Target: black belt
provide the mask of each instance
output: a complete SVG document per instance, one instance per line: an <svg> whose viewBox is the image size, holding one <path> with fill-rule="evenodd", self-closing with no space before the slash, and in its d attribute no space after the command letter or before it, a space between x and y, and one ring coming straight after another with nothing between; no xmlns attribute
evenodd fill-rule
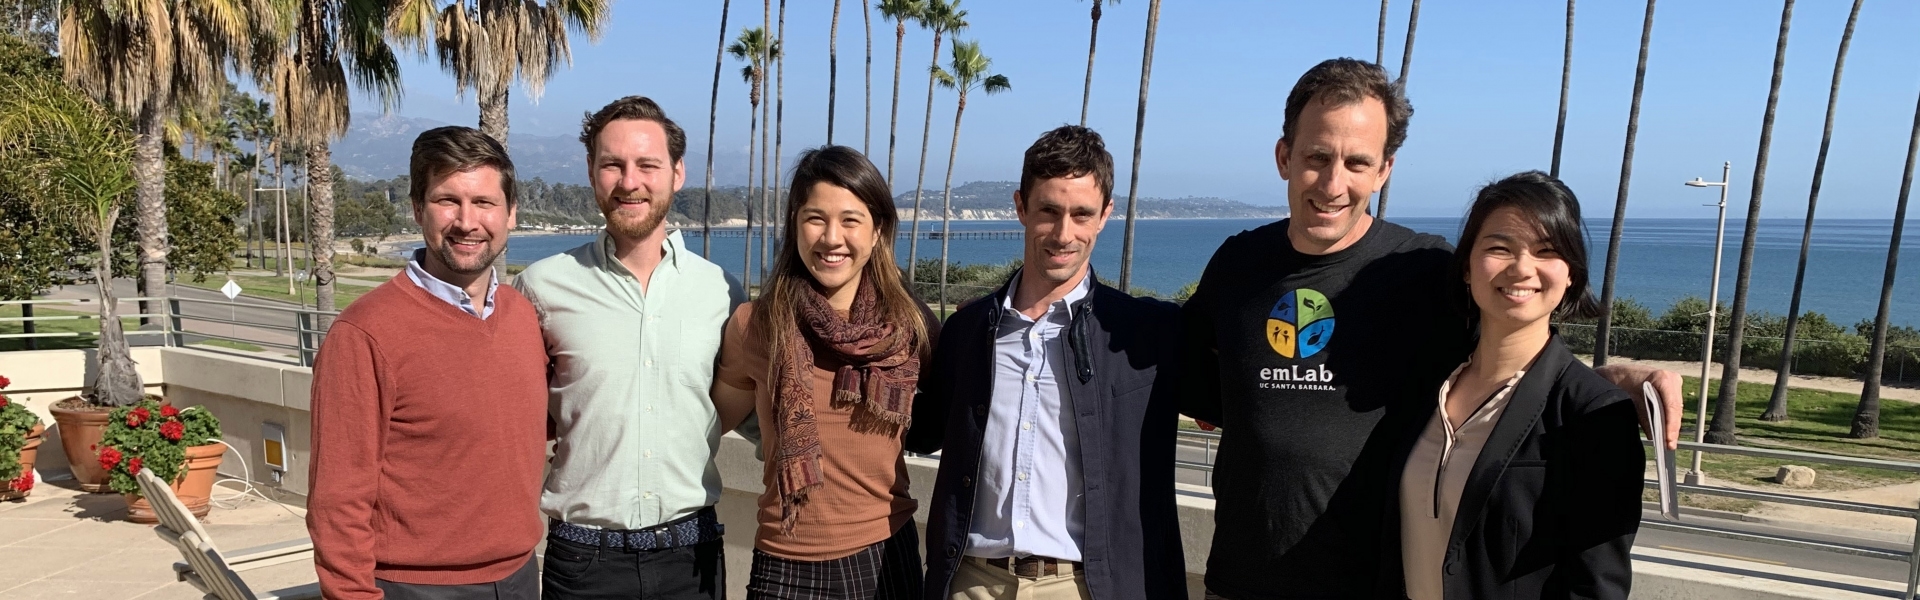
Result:
<svg viewBox="0 0 1920 600"><path fill-rule="evenodd" d="M550 519L549 534L571 542L593 546L636 551L657 550L695 545L721 539L725 526L718 522L715 510L711 507L706 507L691 515L644 529L626 530L595 529Z"/></svg>

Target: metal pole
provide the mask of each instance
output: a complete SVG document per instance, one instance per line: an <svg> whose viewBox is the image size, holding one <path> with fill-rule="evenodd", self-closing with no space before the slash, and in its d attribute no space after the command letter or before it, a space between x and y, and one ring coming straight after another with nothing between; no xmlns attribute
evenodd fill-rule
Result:
<svg viewBox="0 0 1920 600"><path fill-rule="evenodd" d="M1717 296L1720 283L1728 191L1730 187L1730 162L1724 162L1723 167L1723 178L1717 185L1722 188L1718 208L1714 257L1707 314L1708 320L1704 336L1704 344L1696 419L1696 443L1705 443L1708 390L1717 322ZM1705 476L1702 470L1702 452L1694 449L1692 459L1692 469L1686 478L1686 483L1693 485L1704 485Z"/></svg>

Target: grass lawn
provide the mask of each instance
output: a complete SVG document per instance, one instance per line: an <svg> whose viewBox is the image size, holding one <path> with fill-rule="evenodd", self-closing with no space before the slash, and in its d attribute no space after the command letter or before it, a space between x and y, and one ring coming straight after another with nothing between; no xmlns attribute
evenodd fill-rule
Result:
<svg viewBox="0 0 1920 600"><path fill-rule="evenodd" d="M287 294L287 280L281 277L236 275L231 277L241 286L243 295L293 302L303 301L310 306L314 300L314 289L310 282L300 285L297 294ZM359 297L374 288L342 284L336 282L335 287L336 310L343 309ZM182 280L178 284L212 290L219 290L226 282L226 276L210 276L203 282L194 282Z"/></svg>
<svg viewBox="0 0 1920 600"><path fill-rule="evenodd" d="M193 343L196 345L202 345L251 352L262 352L266 350L264 347L242 342L237 342L220 339L206 339Z"/></svg>
<svg viewBox="0 0 1920 600"><path fill-rule="evenodd" d="M35 321L36 333L79 332L80 336L36 338L38 349L68 349L95 348L98 328L97 312L50 308L46 305L38 305L34 310L35 317L54 316L79 316L87 318L49 321ZM25 338L0 339L0 351L24 350L27 346ZM0 334L17 334L25 332L24 321L2 321L0 325ZM0 318L22 316L21 306L16 305L0 306ZM123 317L121 321L124 329L131 331L139 327L138 318Z"/></svg>
<svg viewBox="0 0 1920 600"><path fill-rule="evenodd" d="M1789 421L1775 422L1760 421L1773 386L1768 383L1740 383L1736 416L1736 436L1744 446L1904 461L1920 461L1920 404L1882 400L1880 438L1868 440L1847 439L1859 396L1852 394L1791 387L1788 395ZM1746 485L1774 485L1771 480L1780 466L1789 463L1779 460L1708 453L1703 457L1703 466L1710 477ZM1814 490L1843 490L1919 481L1920 475L1820 464L1807 464L1819 473ZM1686 377L1686 439L1692 440L1691 430L1698 399L1698 378ZM1692 452L1682 450L1677 456L1682 473L1691 465ZM1719 389L1718 380L1710 381L1709 402Z"/></svg>

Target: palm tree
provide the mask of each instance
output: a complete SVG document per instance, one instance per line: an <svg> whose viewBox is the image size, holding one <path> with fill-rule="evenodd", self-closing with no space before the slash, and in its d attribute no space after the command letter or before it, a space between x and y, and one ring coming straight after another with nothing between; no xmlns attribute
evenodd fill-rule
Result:
<svg viewBox="0 0 1920 600"><path fill-rule="evenodd" d="M345 2L338 0L304 0L293 6L291 43L275 58L270 85L278 107L276 125L286 139L280 143L304 147L307 188L310 200L308 245L315 291L315 310L330 312L335 310L333 260L333 177L329 141L345 134L350 123L349 82L380 99L388 110L397 104L400 96L398 58L382 34L389 15L384 3ZM322 316L314 328L324 331L331 325L331 317Z"/></svg>
<svg viewBox="0 0 1920 600"><path fill-rule="evenodd" d="M863 120L863 137L862 154L870 156L871 133L872 127L872 31L871 27L872 5L861 0L863 15L863 31L865 32L866 54L864 71L865 75L865 116Z"/></svg>
<svg viewBox="0 0 1920 600"><path fill-rule="evenodd" d="M1551 161L1550 175L1557 178L1560 172L1561 158L1568 104L1575 18L1575 0L1568 0L1567 7L1565 43L1563 53L1563 67L1558 110Z"/></svg>
<svg viewBox="0 0 1920 600"><path fill-rule="evenodd" d="M1848 437L1859 439L1878 438L1880 403L1880 388L1890 320L1890 307L1905 219L1914 176L1916 152L1920 150L1920 105L1917 105L1907 158L1897 202L1883 284L1875 319L1867 366L1866 379L1860 397L1860 402Z"/></svg>
<svg viewBox="0 0 1920 600"><path fill-rule="evenodd" d="M967 27L966 11L958 9L959 0L928 0L920 18L922 26L933 31L933 59L929 69L929 80L925 122L923 126L923 140L919 172L914 192L914 214L910 236L910 246L908 276L909 285L916 281L917 259L918 226L921 220L922 197L933 106L933 92L940 68L938 62L939 50L942 34L950 32L956 35ZM942 287L945 285L945 268L943 259ZM943 248L947 245L943 239Z"/></svg>
<svg viewBox="0 0 1920 600"><path fill-rule="evenodd" d="M750 85L750 123L747 183L750 191L754 168L753 153L755 140L753 135L758 129L762 92L765 79L765 61L769 55L777 55L781 52L778 42L767 40L765 28L744 29L735 42L726 48L726 52L737 60L747 61L740 71L742 79ZM743 285L751 285L752 259L752 224L754 205L750 196L744 197L747 214L747 225L743 255L745 259L742 273Z"/></svg>
<svg viewBox="0 0 1920 600"><path fill-rule="evenodd" d="M177 117L180 108L199 109L217 105L229 68L244 69L260 65L250 57L257 41L275 39L279 33L270 0L183 0L172 2L61 2L59 50L67 80L94 98L133 117L135 134L134 163L136 231L138 240L139 288L142 296L161 296L167 276L168 241L165 198L165 165L162 148L167 121ZM141 302L141 313L152 314L159 309L150 302Z"/></svg>
<svg viewBox="0 0 1920 600"><path fill-rule="evenodd" d="M387 28L395 40L423 55L431 38L442 69L454 77L457 93L475 90L479 107L479 129L506 147L508 140L508 111L510 86L516 80L523 82L537 101L558 64L571 64L568 28L583 32L596 43L610 16L612 3L606 0L526 1L481 0L470 4L467 0L455 0L437 8L437 0L403 0L395 2Z"/></svg>
<svg viewBox="0 0 1920 600"><path fill-rule="evenodd" d="M726 32L730 0L723 0L722 15L716 51L716 60L710 101L709 134L705 172L705 186L702 210L702 257L709 257L712 243L711 226L711 209L714 180L713 167L714 161L715 132L717 124L717 108L720 78L726 52Z"/></svg>
<svg viewBox="0 0 1920 600"><path fill-rule="evenodd" d="M827 112L827 145L833 145L834 124L837 90L837 32L841 6L841 0L834 0L830 30L829 93Z"/></svg>
<svg viewBox="0 0 1920 600"><path fill-rule="evenodd" d="M931 72L942 87L958 90L954 130L945 182L945 196L943 207L940 290L939 294L941 306L948 306L947 277L951 214L952 176L962 120L970 90L979 89L990 95L1010 90L1010 82L1004 75L988 74L992 60L982 53L977 41L970 42L956 40L952 47L950 70L934 67Z"/></svg>
<svg viewBox="0 0 1920 600"><path fill-rule="evenodd" d="M761 281L765 280L769 262L770 228L782 226L780 215L772 209L775 195L779 194L784 126L784 54L776 54L773 60L776 81L775 116L772 129L774 134L773 159L773 169L762 176L772 180L771 193L763 196L760 259ZM784 44L784 25L787 0L779 0L779 28L776 33L776 43Z"/></svg>
<svg viewBox="0 0 1920 600"><path fill-rule="evenodd" d="M773 172L771 152L772 144L773 102L768 101L761 104L760 122L768 126L761 128L760 149L761 153L760 160L761 180L760 191L760 226L763 231L766 226L766 208L771 191L769 186ZM763 0L763 29L770 43L762 48L768 53L763 57L762 68L762 90L768 89L765 84L770 77L770 69L774 68L775 61L771 51L773 46L782 43L774 35L771 0ZM747 264L752 265L751 251L754 233L752 219L748 218L746 235L749 239L745 242L748 255ZM754 273L750 270L742 274L743 282L750 287L754 279Z"/></svg>
<svg viewBox="0 0 1920 600"><path fill-rule="evenodd" d="M1129 192L1126 222L1123 239L1122 263L1119 290L1130 290L1130 277L1137 210L1139 174L1152 61L1157 29L1160 0L1152 0L1149 9L1146 37L1144 46L1132 163L1130 170Z"/></svg>
<svg viewBox="0 0 1920 600"><path fill-rule="evenodd" d="M1603 276L1600 306L1611 308L1614 296L1614 287L1632 169L1633 156L1645 78L1647 60L1654 18L1656 0L1648 0L1645 12L1633 90L1631 96L1629 116L1623 148L1623 156ZM1604 366L1607 362L1610 346L1612 310L1603 310L1596 327L1593 366Z"/></svg>
<svg viewBox="0 0 1920 600"><path fill-rule="evenodd" d="M1410 11L1410 16L1399 74L1395 83L1404 89L1409 75L1421 2L1417 0L1413 0ZM1385 217L1392 179L1389 179L1381 188L1378 193L1378 201L1374 213L1378 217Z"/></svg>
<svg viewBox="0 0 1920 600"><path fill-rule="evenodd" d="M897 140L898 111L900 96L901 68L906 24L910 21L918 21L922 16L926 7L925 0L879 0L878 6L884 20L891 20L896 23L896 52L893 82L892 105L888 138L887 177L890 189L895 182L893 178Z"/></svg>
<svg viewBox="0 0 1920 600"><path fill-rule="evenodd" d="M251 233L248 250L248 265L252 268L256 245L260 254L260 266L265 267L265 243L260 226L254 188L259 187L260 172L269 153L271 144L276 137L271 105L265 100L255 100L249 97L236 108L236 119L240 123L241 138L253 144L255 158L249 173L247 194L249 201L249 218Z"/></svg>
<svg viewBox="0 0 1920 600"><path fill-rule="evenodd" d="M143 385L132 358L117 310L117 298L113 291L112 232L128 196L138 187L131 156L137 152L136 142L115 112L56 82L28 77L0 79L0 166L38 188L33 195L46 202L50 211L70 217L80 230L95 241L97 250L93 267L99 302L98 372L85 398L96 405L123 406L132 404L143 398Z"/></svg>
<svg viewBox="0 0 1920 600"><path fill-rule="evenodd" d="M1748 296L1772 132L1782 78L1794 0L1783 0L1783 7L1774 60L1769 94L1764 113L1753 177L1749 207L1746 213L1744 231L1729 325L1726 360L1723 364L1721 380L1706 441L1717 444L1735 444L1735 410L1746 321L1745 313Z"/></svg>
<svg viewBox="0 0 1920 600"><path fill-rule="evenodd" d="M1099 23L1102 17L1102 8L1105 3L1117 4L1120 0L1092 0L1088 63L1083 92L1083 102L1080 120L1080 125L1084 127L1086 125L1090 100L1091 85L1093 77Z"/></svg>
<svg viewBox="0 0 1920 600"><path fill-rule="evenodd" d="M1762 421L1788 421L1787 398L1795 337L1798 321L1812 229L1830 143L1844 63L1863 0L1854 1L1836 56L1826 112L1822 138L1813 173L1807 212L1781 352L1781 361L1766 411L1761 416Z"/></svg>

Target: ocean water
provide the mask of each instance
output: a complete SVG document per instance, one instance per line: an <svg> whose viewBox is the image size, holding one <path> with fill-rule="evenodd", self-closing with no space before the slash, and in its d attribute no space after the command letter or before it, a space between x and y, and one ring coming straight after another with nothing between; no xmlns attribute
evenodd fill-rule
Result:
<svg viewBox="0 0 1920 600"><path fill-rule="evenodd" d="M1706 298L1713 264L1714 219L1628 219L1625 224L1616 287L1618 296L1633 298L1659 313L1677 299L1689 295ZM1843 327L1874 316L1885 269L1892 220L1827 220L1815 223L1802 308L1823 313ZM1168 297L1198 277L1220 243L1232 235L1270 222L1258 219L1168 219L1139 221L1136 228L1132 285ZM1760 219L1748 309L1785 314L1790 298L1803 222L1797 219ZM1895 325L1920 326L1920 231L1909 231L1903 242L1891 313ZM951 239L948 259L961 263L1001 263L1021 257L1022 241L1015 239ZM543 258L591 241L592 235L519 236L509 245L508 258L517 263ZM1094 252L1094 269L1104 278L1118 280L1125 223L1114 219L1101 234ZM1723 304L1732 302L1744 221L1728 219L1720 295ZM715 237L709 258L736 276L742 268L743 238ZM1589 248L1596 296L1605 259L1609 223L1589 223ZM1440 235L1454 242L1459 228L1458 218L1408 218L1391 220L1418 231ZM1018 231L1019 223L1011 221L958 221L951 224L954 232ZM941 250L939 240L920 239L918 257L937 258ZM903 266L909 251L903 236L897 248ZM939 222L922 222L922 231L938 231ZM697 252L702 244L697 235L685 238Z"/></svg>

